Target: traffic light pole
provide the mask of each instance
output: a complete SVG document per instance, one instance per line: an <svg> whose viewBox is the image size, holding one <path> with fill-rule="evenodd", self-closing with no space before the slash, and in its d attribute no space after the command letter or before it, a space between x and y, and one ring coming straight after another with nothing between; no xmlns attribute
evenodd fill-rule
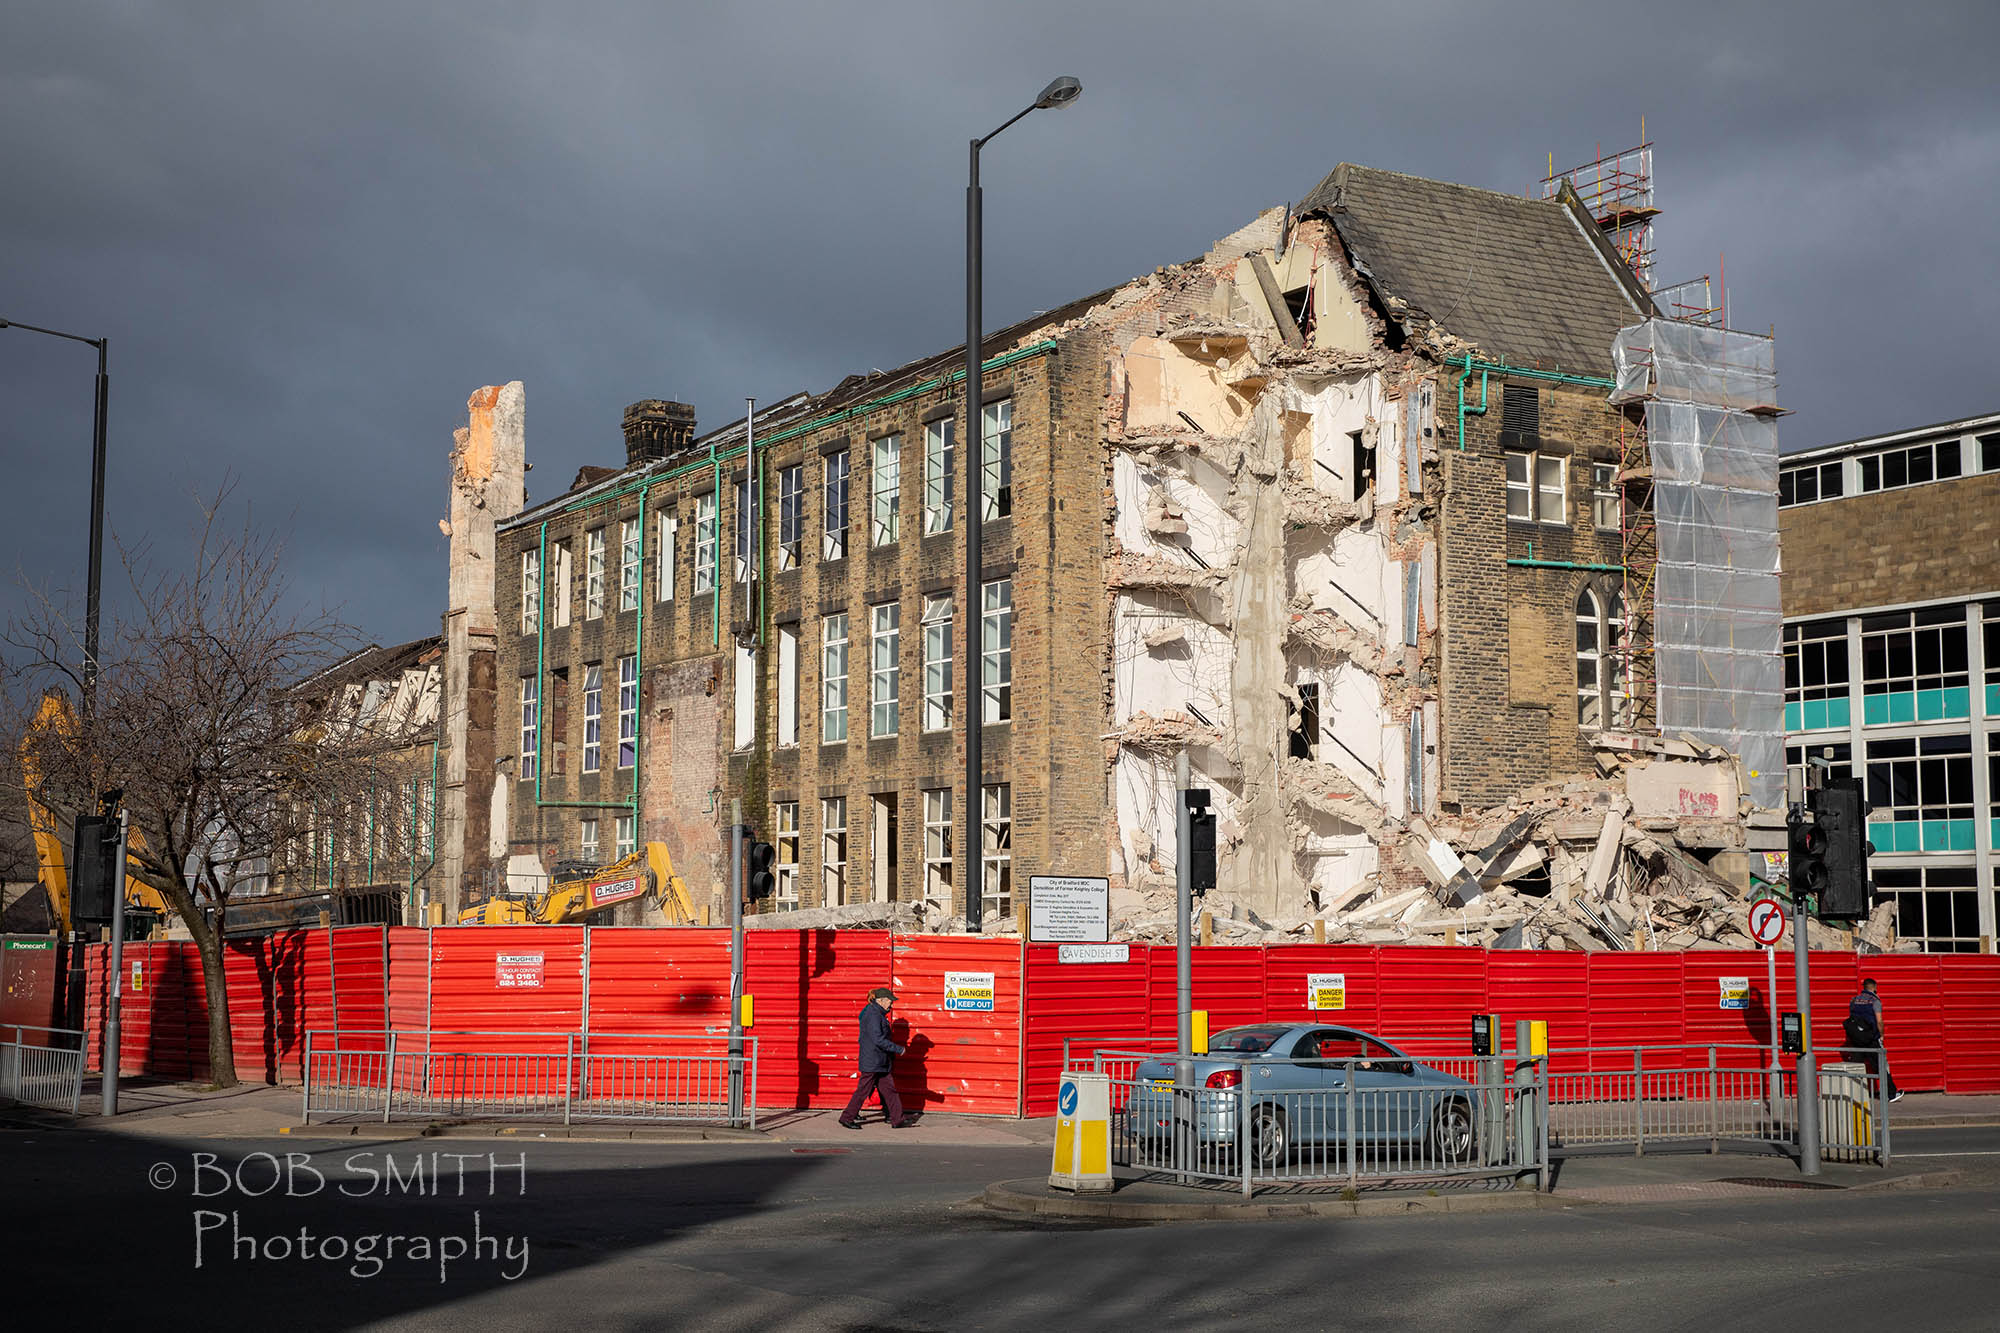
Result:
<svg viewBox="0 0 2000 1333"><path fill-rule="evenodd" d="M125 904L125 870L127 847L128 812L121 808L119 812L115 855L111 861L112 877L112 900L110 982L107 996L104 1053L102 1061L101 1112L106 1118L118 1114L119 1084L122 1044L121 1015Z"/></svg>
<svg viewBox="0 0 2000 1333"><path fill-rule="evenodd" d="M1797 1062L1798 1125L1801 1175L1816 1176L1820 1174L1820 1125L1816 1062L1812 1036L1812 1015L1809 974L1808 923L1811 913L1811 900L1802 893L1794 893L1794 948L1796 993L1800 1016L1800 1052Z"/></svg>
<svg viewBox="0 0 2000 1333"><path fill-rule="evenodd" d="M1186 1171L1194 1166L1193 1088L1191 974L1192 831L1187 795L1190 777L1189 757L1184 749L1177 758L1175 804L1176 834L1176 908L1177 1056L1174 1104L1174 1165ZM1247 1146L1238 1144L1239 1152L1247 1151Z"/></svg>
<svg viewBox="0 0 2000 1333"><path fill-rule="evenodd" d="M745 830L741 822L741 800L733 798L730 834L730 869L728 886L731 926L731 965L728 1058L728 1118L731 1127L740 1126L744 1117L744 1043L741 1012L744 987L743 863Z"/></svg>

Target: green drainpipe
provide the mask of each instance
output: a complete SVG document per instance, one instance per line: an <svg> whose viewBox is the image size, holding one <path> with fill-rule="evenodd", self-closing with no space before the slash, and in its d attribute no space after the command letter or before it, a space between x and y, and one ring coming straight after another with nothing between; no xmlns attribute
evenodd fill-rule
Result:
<svg viewBox="0 0 2000 1333"><path fill-rule="evenodd" d="M1607 389L1615 388L1615 381L1604 377L1580 375L1514 366L1503 362L1477 360L1468 352L1463 358L1461 375L1458 386L1459 414L1458 447L1461 452L1465 447L1465 418L1469 415L1484 415L1488 409L1488 375L1495 372L1510 377ZM1481 373L1480 405L1476 408L1469 407L1466 400L1465 387L1475 369Z"/></svg>
<svg viewBox="0 0 2000 1333"><path fill-rule="evenodd" d="M1509 557L1505 563L1509 566L1615 573L1623 574L1626 568L1621 565L1586 563L1529 558Z"/></svg>

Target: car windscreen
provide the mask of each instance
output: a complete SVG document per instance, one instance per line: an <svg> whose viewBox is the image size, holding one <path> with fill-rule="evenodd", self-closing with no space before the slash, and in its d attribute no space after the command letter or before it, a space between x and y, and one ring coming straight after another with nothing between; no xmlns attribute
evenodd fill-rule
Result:
<svg viewBox="0 0 2000 1333"><path fill-rule="evenodd" d="M1290 1029L1284 1027L1256 1026L1229 1029L1213 1036L1209 1044L1210 1053L1226 1053L1246 1054L1266 1051Z"/></svg>

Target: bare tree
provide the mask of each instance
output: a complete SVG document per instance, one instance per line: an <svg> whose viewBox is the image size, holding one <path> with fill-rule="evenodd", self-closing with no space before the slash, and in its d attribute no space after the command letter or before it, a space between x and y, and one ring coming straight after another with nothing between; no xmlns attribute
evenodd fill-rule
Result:
<svg viewBox="0 0 2000 1333"><path fill-rule="evenodd" d="M368 785L370 756L300 712L292 688L351 648L358 636L329 612L300 613L288 596L277 539L246 527L227 533L217 521L228 487L203 504L191 563L185 568L159 566L145 550L121 551L132 589L131 607L106 633L95 708L73 726L26 732L41 770L34 796L66 824L75 813L94 809L100 793L119 788L130 819L131 873L157 890L185 926L200 956L207 1007L211 1077L219 1087L236 1083L223 949L232 894L263 871L296 833L289 813L317 801L331 808ZM29 613L9 626L10 701L23 715L47 689L71 690L82 685L74 627L49 598L36 597Z"/></svg>

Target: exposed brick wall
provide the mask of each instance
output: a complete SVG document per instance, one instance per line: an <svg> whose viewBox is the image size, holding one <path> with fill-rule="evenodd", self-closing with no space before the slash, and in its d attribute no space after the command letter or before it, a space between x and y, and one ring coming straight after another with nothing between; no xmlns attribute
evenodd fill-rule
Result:
<svg viewBox="0 0 2000 1333"><path fill-rule="evenodd" d="M2000 472L1782 509L1779 518L1783 560L1782 605L1786 616L1815 616L1911 601L1975 595L2000 588Z"/></svg>

